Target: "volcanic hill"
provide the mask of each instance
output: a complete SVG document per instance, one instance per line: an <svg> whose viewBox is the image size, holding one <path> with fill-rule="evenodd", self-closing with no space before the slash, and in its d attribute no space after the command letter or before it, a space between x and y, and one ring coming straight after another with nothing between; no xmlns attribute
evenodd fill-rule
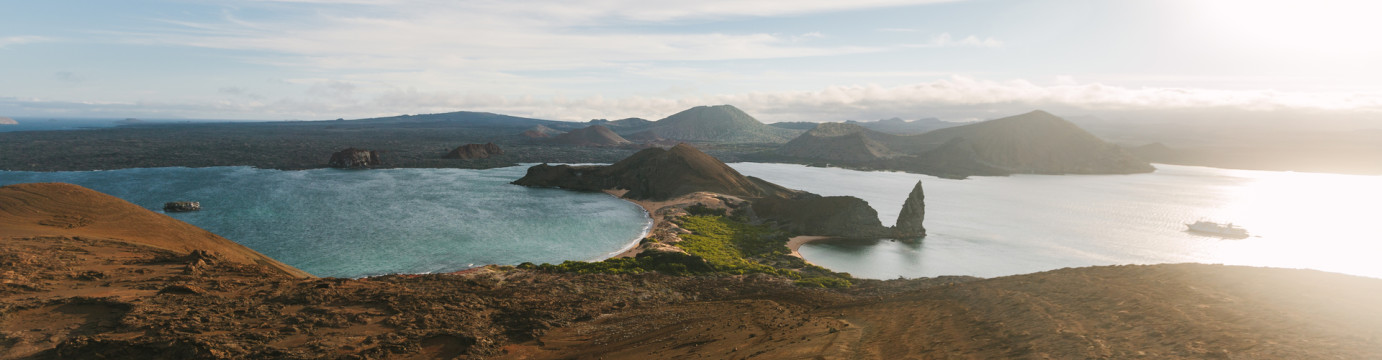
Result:
<svg viewBox="0 0 1382 360"><path fill-rule="evenodd" d="M563 131L553 129L543 125L537 125L520 133L520 136L530 139L540 139L547 138L564 133Z"/></svg>
<svg viewBox="0 0 1382 360"><path fill-rule="evenodd" d="M858 238L879 238L893 233L878 220L877 211L861 199L849 196L824 197L807 192L789 189L757 178L744 176L717 159L687 144L678 144L670 149L648 148L609 166L536 165L530 168L525 176L512 183L519 185L537 187L551 187L583 191L622 191L622 197L633 200L667 201L693 194L727 195L748 201L755 215L793 233ZM656 209L648 209L650 213L656 213Z"/></svg>
<svg viewBox="0 0 1382 360"><path fill-rule="evenodd" d="M587 146L618 146L631 144L631 142L602 125L593 125L554 136L547 140L546 143L564 145Z"/></svg>
<svg viewBox="0 0 1382 360"><path fill-rule="evenodd" d="M700 191L750 198L775 196L790 197L798 192L751 177L746 177L727 165L689 145L679 144L669 149L653 148L642 150L627 158L608 166L537 165L530 168L525 176L513 182L518 185L541 187L554 187L584 191L600 191L608 189L628 190L624 197L634 199L665 200Z"/></svg>
<svg viewBox="0 0 1382 360"><path fill-rule="evenodd" d="M957 138L964 139L971 144L979 161L1013 173L1066 174L1115 174L1149 172L1154 170L1149 164L1134 157L1119 147L1104 141L1066 120L1041 110L1036 110L1028 113L961 126L941 129L914 136L901 151L917 154L940 147Z"/></svg>
<svg viewBox="0 0 1382 360"><path fill-rule="evenodd" d="M698 106L677 113L655 122L646 129L663 138L684 141L730 143L785 143L802 132L794 130L768 126L732 105L719 105L717 106Z"/></svg>
<svg viewBox="0 0 1382 360"><path fill-rule="evenodd" d="M855 124L824 123L773 151L761 155L759 160L821 163L872 170L898 170L958 178L977 175L1004 175L1022 173L1049 174L1127 174L1153 171L1151 165L1113 144L1107 143L1066 120L1043 111L1038 110L1029 113L965 125L944 128L917 135L903 136L874 131Z"/></svg>
<svg viewBox="0 0 1382 360"><path fill-rule="evenodd" d="M814 128L780 147L775 151L780 155L798 158L849 163L865 163L904 155L889 149L888 143L898 144L904 137L874 131L858 125L841 123L820 123Z"/></svg>

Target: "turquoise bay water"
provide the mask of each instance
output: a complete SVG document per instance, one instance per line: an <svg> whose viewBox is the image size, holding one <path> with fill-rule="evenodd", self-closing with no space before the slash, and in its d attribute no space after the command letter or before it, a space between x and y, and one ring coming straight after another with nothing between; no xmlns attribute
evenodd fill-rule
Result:
<svg viewBox="0 0 1382 360"><path fill-rule="evenodd" d="M1316 269L1382 278L1382 267L1375 259L1382 250L1382 236L1375 230L1375 218L1382 213L1382 177L1236 170L1164 165L1151 174L1096 176L1058 176L1026 175L949 180L914 174L858 171L784 164L735 163L736 170L783 185L827 195L854 195L873 204L885 224L893 223L909 190L918 179L925 183L928 237L918 245L891 241L807 244L800 250L809 261L866 278L922 277L945 275L1003 276L1077 266L1193 262ZM234 240L286 263L320 276L354 277L390 273L448 272L480 265L601 259L626 247L645 232L650 220L638 207L606 195L514 186L507 183L524 175L525 166L486 170L430 169L276 171L244 167L131 169L111 171L41 173L0 171L0 184L54 181L74 183L105 192L158 212L166 201L201 201L205 211L169 215ZM1240 224L1254 235L1246 240L1223 239L1186 232L1184 224L1203 218Z"/></svg>
<svg viewBox="0 0 1382 360"><path fill-rule="evenodd" d="M203 211L169 215L215 233L317 276L353 277L393 273L420 273L453 271L486 264L515 264L528 261L558 263L565 260L594 260L612 255L641 237L651 222L638 206L603 194L529 188L507 184L525 173L527 166L482 170L446 169L400 169L352 171L328 169L297 171L264 170L246 167L132 169L107 171L35 173L0 171L0 185L33 182L63 182L77 184L121 198L157 212L165 201L201 201Z"/></svg>
<svg viewBox="0 0 1382 360"><path fill-rule="evenodd" d="M1313 269L1382 278L1382 237L1377 220L1382 214L1382 177L1345 175L1236 170L1156 164L1157 172L1147 174L1086 176L1023 175L952 180L895 172L868 172L785 164L737 163L730 165L742 173L789 187L827 195L853 195L873 204L885 224L893 224L910 189L920 179L926 194L928 237L918 244L887 241L854 243L832 242L806 244L800 250L804 257L821 266L867 278L926 277L944 275L1003 276L1079 266L1192 262ZM1253 235L1240 241L1187 233L1185 224L1202 218L1239 224Z"/></svg>

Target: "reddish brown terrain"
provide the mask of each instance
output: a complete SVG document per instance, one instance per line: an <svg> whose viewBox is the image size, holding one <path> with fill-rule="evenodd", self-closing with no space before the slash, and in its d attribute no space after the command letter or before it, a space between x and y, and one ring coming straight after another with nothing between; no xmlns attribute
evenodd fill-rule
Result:
<svg viewBox="0 0 1382 360"><path fill-rule="evenodd" d="M306 278L299 272L202 230L99 193L71 185L33 184L0 187L0 358L507 358L511 359L800 358L1089 358L1358 359L1382 357L1382 280L1311 271L1190 264L1077 268L991 279L963 277L862 282L843 290L804 288L770 275L706 276L567 274L493 266L454 274L385 276L362 279Z"/></svg>

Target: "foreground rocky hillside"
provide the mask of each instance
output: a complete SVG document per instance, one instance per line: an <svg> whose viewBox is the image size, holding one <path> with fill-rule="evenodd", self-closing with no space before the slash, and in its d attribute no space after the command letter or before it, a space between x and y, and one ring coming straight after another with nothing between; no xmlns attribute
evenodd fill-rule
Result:
<svg viewBox="0 0 1382 360"><path fill-rule="evenodd" d="M185 234L190 226L137 207L105 206L101 217L91 217L78 206L49 206L49 200L104 196L69 185L20 185L0 188L7 201L0 210L0 270L0 358L67 359L106 358L271 358L499 358L504 359L797 358L1140 358L1361 359L1382 357L1382 280L1311 271L1187 264L1080 268L990 279L962 277L880 281L860 280L848 289L807 288L773 275L578 274L527 267L492 266L451 274L381 276L363 279L301 278L274 265L237 261L238 246L217 241L192 242L179 247L161 234Z"/></svg>

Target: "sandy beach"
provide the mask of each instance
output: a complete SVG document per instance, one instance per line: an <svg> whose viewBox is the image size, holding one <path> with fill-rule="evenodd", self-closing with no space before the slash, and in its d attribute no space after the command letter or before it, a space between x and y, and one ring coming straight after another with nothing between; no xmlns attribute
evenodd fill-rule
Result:
<svg viewBox="0 0 1382 360"><path fill-rule="evenodd" d="M796 257L800 258L809 264L816 265L807 259L806 259L800 254L799 249L802 245L815 241L823 240L833 238L826 236L797 236L789 239L788 243L786 245L790 250L790 255Z"/></svg>
<svg viewBox="0 0 1382 360"><path fill-rule="evenodd" d="M645 238L659 229L665 221L658 215L657 211L669 206L681 204L691 201L685 197L667 201L658 201L636 200L622 197L629 190L622 190L608 189L603 191L621 200L627 201L642 207L653 222L647 233L644 236ZM624 251L610 258L627 258L634 257L643 251L642 247L636 244Z"/></svg>

